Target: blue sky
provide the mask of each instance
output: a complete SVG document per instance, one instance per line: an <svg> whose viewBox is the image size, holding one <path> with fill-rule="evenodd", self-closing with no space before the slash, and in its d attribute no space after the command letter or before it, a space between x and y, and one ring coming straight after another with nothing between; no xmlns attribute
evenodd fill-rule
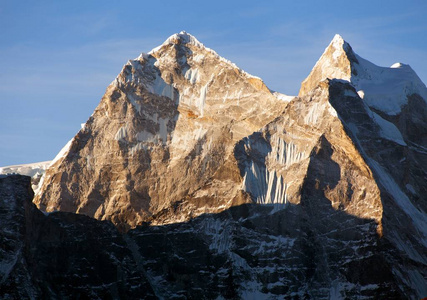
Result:
<svg viewBox="0 0 427 300"><path fill-rule="evenodd" d="M378 65L389 66L396 62L409 63L423 81L427 83L427 1L251 1L155 1L0 1L0 166L51 160L89 117L99 102L106 88L119 72L126 61L161 44L166 38L174 33L184 30L194 35L203 43L251 74L261 77L271 89L290 95L297 94L301 82L308 74L334 35L338 33L351 44L356 53Z"/></svg>

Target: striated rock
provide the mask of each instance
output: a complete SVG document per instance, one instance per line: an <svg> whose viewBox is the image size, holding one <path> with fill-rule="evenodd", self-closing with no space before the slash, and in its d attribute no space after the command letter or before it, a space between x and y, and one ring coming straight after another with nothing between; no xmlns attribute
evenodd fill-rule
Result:
<svg viewBox="0 0 427 300"><path fill-rule="evenodd" d="M378 231L381 232L382 206L381 202L380 191L369 167L345 130L342 121L331 103L330 87L328 82L322 82L319 86L307 95L290 102L284 114L257 132L244 139L237 145L235 153L239 160L239 166L244 178L243 189L251 194L258 204L274 204L278 207L287 203L300 204L302 196L306 192L312 193L311 187L306 191L305 185L310 178L316 178L315 188L322 191L335 209L345 211L349 214L362 218L368 218L376 220L379 225ZM318 166L315 162L322 157L322 164Z"/></svg>

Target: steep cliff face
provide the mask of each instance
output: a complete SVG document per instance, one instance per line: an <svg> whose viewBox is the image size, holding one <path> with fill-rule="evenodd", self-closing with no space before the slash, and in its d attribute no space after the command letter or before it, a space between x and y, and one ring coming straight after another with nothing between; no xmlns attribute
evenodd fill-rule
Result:
<svg viewBox="0 0 427 300"><path fill-rule="evenodd" d="M317 178L316 189L323 190L335 209L345 211L349 214L363 218L375 219L380 225L382 214L382 207L379 189L370 169L352 140L346 132L338 113L331 104L330 82L321 82L318 87L305 96L290 102L283 115L257 132L245 138L237 145L235 153L238 158L241 171L244 175L243 189L248 192L261 204L300 204L304 193L311 193L312 185L308 189L306 185L311 178Z"/></svg>
<svg viewBox="0 0 427 300"><path fill-rule="evenodd" d="M125 224L133 227L174 203L192 195L192 216L207 212L218 212L237 203L248 202L247 197L242 196L238 187L241 179L233 157L233 146L235 142L266 124L282 112L286 103L273 95L259 78L249 75L201 44L192 36L184 32L172 36L161 46L128 62L119 75L108 88L99 105L82 130L73 138L47 172L41 189L34 202L42 209L48 211L60 210L81 213L100 219L110 219L116 224ZM182 214L167 222L183 221L188 217ZM208 203L214 194L216 203Z"/></svg>
<svg viewBox="0 0 427 300"><path fill-rule="evenodd" d="M426 215L427 195L425 180L427 175L426 164L427 154L426 150L427 116L427 89L410 66L398 63L388 68L377 66L355 54L351 47L337 35L317 63L310 75L302 83L300 96L308 93L317 80L334 79L330 89L330 102L336 111L348 134L371 171L381 192L383 235L396 248L403 261L396 257L393 260L395 274L399 274L404 286L411 286L420 296L426 294L427 287L421 278L426 278L425 269L427 259L424 254L427 244L427 219Z"/></svg>
<svg viewBox="0 0 427 300"><path fill-rule="evenodd" d="M139 299L142 294L144 299L154 298L154 292L146 276L140 272L130 250L123 238L111 223L98 221L85 216L67 213L54 213L46 215L39 211L31 201L33 196L30 181L30 177L16 175L0 178L0 299L72 299L81 298L92 299L107 298L111 299L126 298Z"/></svg>
<svg viewBox="0 0 427 300"><path fill-rule="evenodd" d="M302 96L317 87L318 83L328 78L331 79L337 79L350 80L357 72L353 65L358 63L358 59L351 47L338 33L333 39L313 68L309 75L301 84L301 88L299 92L299 96Z"/></svg>

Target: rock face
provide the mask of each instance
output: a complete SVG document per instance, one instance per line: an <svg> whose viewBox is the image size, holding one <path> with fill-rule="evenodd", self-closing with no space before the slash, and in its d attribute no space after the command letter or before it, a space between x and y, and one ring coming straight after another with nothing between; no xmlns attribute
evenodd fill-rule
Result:
<svg viewBox="0 0 427 300"><path fill-rule="evenodd" d="M127 247L123 237L111 223L97 221L85 216L67 213L54 213L46 215L39 211L31 201L33 197L29 177L18 175L15 175L0 179L0 285L0 299L69 299L84 298L88 299L111 298L128 298L137 299L142 295L146 298L154 298L154 293L144 274L140 274L131 252Z"/></svg>
<svg viewBox="0 0 427 300"><path fill-rule="evenodd" d="M270 91L261 80L244 72L184 32L172 36L161 46L127 63L120 74L107 89L105 96L84 127L54 159L43 180L43 185L33 201L41 210L80 213L100 220L110 220L122 231L128 231L121 235L107 223L77 215L59 212L44 216L34 209L41 219L82 224L88 228L97 228L104 239L108 254L122 248L120 270L113 274L130 274L132 269L139 274L126 275L125 278L137 278L143 282L136 288L147 289L141 298L283 298L283 295L299 298L365 298L418 299L427 295L427 89L409 66L395 63L391 68L378 67L358 56L340 36L335 37L304 82L298 97L291 99ZM114 286L113 290L127 289L130 282L118 278L105 279ZM80 227L70 234L91 240L80 225L61 225L68 233L69 227ZM59 238L50 251L68 251ZM93 248L104 249L104 240L96 241ZM70 293L78 290L79 283L69 288ZM11 274L2 281L11 282ZM80 249L82 258L87 248ZM95 257L84 258L91 263ZM79 269L81 275L90 271ZM118 245L116 250L108 242Z"/></svg>
<svg viewBox="0 0 427 300"><path fill-rule="evenodd" d="M161 46L128 62L119 75L108 88L99 105L84 127L61 152L47 172L42 188L34 202L42 209L48 211L58 210L81 213L100 219L107 219L116 224L134 227L175 203L185 204L192 217L205 213L221 211L233 205L250 201L249 197L242 195L240 187L241 178L233 153L233 144L271 121L283 111L286 103L274 96L259 78L249 75L201 44L192 36L184 32L172 36ZM165 222L170 223L190 219L183 213ZM205 205L211 198L215 198L215 205Z"/></svg>

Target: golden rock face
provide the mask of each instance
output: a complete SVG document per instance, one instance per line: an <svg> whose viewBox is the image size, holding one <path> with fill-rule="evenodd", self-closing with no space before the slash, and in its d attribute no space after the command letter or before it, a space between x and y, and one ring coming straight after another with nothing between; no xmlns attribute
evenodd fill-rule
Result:
<svg viewBox="0 0 427 300"><path fill-rule="evenodd" d="M66 155L54 164L46 174L42 189L34 201L39 207L48 211L61 210L81 213L100 219L108 219L127 228L151 219L161 211L169 208L173 203L191 199L191 209L166 221L170 223L208 212L218 212L243 201L250 201L248 196L242 196L240 174L232 152L234 143L271 121L283 111L286 103L274 97L262 81L247 74L212 51L199 45L173 38L152 53L129 62L117 78L108 88L99 105L82 130L74 138ZM215 199L214 204L206 205L207 199Z"/></svg>
<svg viewBox="0 0 427 300"><path fill-rule="evenodd" d="M299 92L299 96L302 96L314 89L318 84L320 82L326 79L339 79L350 80L352 73L352 63L355 59L354 54L351 48L341 37L337 35L325 50L323 54L314 67L306 79L301 84L301 88Z"/></svg>

